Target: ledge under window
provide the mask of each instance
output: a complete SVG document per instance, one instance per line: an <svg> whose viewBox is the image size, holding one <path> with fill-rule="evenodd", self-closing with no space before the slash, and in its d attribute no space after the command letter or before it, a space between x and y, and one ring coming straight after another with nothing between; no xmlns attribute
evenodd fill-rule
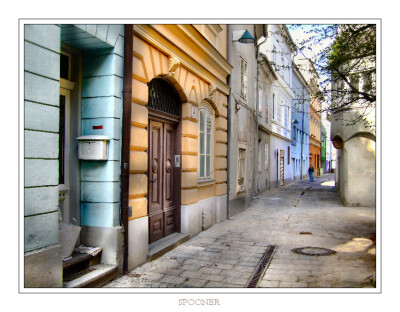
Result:
<svg viewBox="0 0 400 312"><path fill-rule="evenodd" d="M215 180L213 179L202 179L197 181L199 182L197 183L198 187L201 187L210 185L215 184Z"/></svg>

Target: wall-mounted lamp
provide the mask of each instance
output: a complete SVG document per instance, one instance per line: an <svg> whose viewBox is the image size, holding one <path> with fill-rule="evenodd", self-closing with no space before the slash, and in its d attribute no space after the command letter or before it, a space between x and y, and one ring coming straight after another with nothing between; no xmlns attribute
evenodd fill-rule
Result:
<svg viewBox="0 0 400 312"><path fill-rule="evenodd" d="M252 36L248 30L236 30L238 31L233 31L233 42L248 43L253 43L255 42L255 38Z"/></svg>

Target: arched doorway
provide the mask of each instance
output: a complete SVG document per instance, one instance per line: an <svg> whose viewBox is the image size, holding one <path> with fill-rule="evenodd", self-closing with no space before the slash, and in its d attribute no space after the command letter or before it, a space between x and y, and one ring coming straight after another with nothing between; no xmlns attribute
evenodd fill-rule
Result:
<svg viewBox="0 0 400 312"><path fill-rule="evenodd" d="M176 90L167 80L160 78L154 78L148 83L149 91L148 106L149 120L148 130L149 135L148 164L148 205L149 227L149 244L180 230L180 202L181 180L181 121L181 100Z"/></svg>

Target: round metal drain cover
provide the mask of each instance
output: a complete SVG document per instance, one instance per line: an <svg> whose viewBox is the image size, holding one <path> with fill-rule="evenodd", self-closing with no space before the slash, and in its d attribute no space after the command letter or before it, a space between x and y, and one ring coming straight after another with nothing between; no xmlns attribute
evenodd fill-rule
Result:
<svg viewBox="0 0 400 312"><path fill-rule="evenodd" d="M331 255L336 253L335 251L330 249L318 247L300 247L302 248L298 248L292 249L292 252L304 255L313 256L324 256Z"/></svg>

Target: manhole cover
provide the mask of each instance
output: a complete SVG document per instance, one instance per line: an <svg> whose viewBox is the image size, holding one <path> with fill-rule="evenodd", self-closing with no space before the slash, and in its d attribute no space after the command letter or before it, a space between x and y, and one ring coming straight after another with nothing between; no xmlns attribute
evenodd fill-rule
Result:
<svg viewBox="0 0 400 312"><path fill-rule="evenodd" d="M302 248L298 248L292 249L292 252L304 255L313 256L324 256L331 255L336 253L335 251L330 249L318 247L300 247Z"/></svg>

